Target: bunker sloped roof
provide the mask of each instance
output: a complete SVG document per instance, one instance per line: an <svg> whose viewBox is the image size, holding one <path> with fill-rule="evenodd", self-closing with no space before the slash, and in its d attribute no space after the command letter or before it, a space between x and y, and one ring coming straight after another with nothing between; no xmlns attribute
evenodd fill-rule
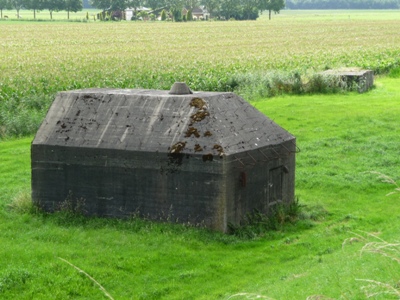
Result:
<svg viewBox="0 0 400 300"><path fill-rule="evenodd" d="M59 93L50 108L32 144L57 145L67 147L79 147L174 153L195 153L204 154L211 151L215 154L228 155L270 145L275 145L287 141L295 139L292 135L257 110L241 98L232 93L200 92L182 95L171 95L167 91L132 89L85 89Z"/></svg>

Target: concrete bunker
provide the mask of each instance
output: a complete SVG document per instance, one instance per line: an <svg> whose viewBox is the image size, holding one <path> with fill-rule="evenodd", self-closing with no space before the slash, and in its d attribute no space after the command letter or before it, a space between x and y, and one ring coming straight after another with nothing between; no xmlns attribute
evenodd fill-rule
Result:
<svg viewBox="0 0 400 300"><path fill-rule="evenodd" d="M358 68L342 68L340 69L335 69L327 70L321 73L323 75L340 77L340 79L344 81L349 87L356 85L358 93L365 93L373 87L374 79L374 74L372 70L365 70Z"/></svg>
<svg viewBox="0 0 400 300"><path fill-rule="evenodd" d="M152 219L205 225L210 228L225 232L229 223L238 224L248 212L255 210L268 214L277 203L289 203L294 200L295 159L296 145L294 137L234 93L192 92L182 84L177 84L169 91L134 89L85 89L58 93L31 145L32 183L32 200L48 211L55 211L68 199L82 199L84 203L84 213L88 215L122 217L137 214Z"/></svg>

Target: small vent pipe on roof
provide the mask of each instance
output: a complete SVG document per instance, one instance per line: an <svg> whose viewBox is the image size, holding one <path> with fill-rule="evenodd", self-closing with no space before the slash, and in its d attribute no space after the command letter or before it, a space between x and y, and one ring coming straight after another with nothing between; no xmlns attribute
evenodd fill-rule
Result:
<svg viewBox="0 0 400 300"><path fill-rule="evenodd" d="M193 94L193 93L190 89L185 82L175 82L172 86L169 92L169 94L174 95L178 95Z"/></svg>

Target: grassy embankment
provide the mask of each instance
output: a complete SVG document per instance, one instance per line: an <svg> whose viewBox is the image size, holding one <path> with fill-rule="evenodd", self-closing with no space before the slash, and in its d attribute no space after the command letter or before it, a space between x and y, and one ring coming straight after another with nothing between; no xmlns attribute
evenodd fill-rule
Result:
<svg viewBox="0 0 400 300"><path fill-rule="evenodd" d="M395 284L400 277L397 264L378 255L360 255L359 251L365 243L356 234L373 233L389 241L397 241L400 212L397 196L385 196L393 187L380 182L375 175L364 172L377 171L392 175L398 180L399 151L398 142L399 131L398 122L400 95L399 80L386 78L377 80L377 88L365 95L353 94L343 95L285 96L255 103L258 108L297 136L300 151L297 164L297 194L305 208L302 215L306 217L294 226L287 225L281 231L268 233L265 237L250 240L171 225L162 225L133 219L129 221L71 218L63 214L49 216L38 214L21 214L6 208L16 191L29 189L29 145L32 137L0 143L0 154L4 163L0 179L1 194L0 251L0 294L4 299L15 298L69 299L102 298L102 293L92 281L58 258L63 258L87 272L100 282L115 299L223 299L241 292L254 293L280 299L304 299L309 295L322 294L335 298L350 299L364 298L362 287L368 284L355 279L373 279Z"/></svg>

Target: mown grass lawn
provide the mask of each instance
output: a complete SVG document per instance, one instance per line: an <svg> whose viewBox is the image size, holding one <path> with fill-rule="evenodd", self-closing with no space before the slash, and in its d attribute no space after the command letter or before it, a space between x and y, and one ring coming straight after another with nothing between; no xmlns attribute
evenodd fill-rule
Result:
<svg viewBox="0 0 400 300"><path fill-rule="evenodd" d="M367 283L356 279L372 279L395 285L400 277L399 264L378 254L360 253L361 248L369 241L376 240L371 234L391 242L398 242L400 218L399 195L386 196L394 187L379 180L371 171L383 172L400 182L399 166L400 158L398 117L400 113L400 79L380 78L376 81L376 88L366 94L286 96L252 102L260 110L295 135L301 152L297 154L296 192L303 207L302 218L294 225L287 225L280 230L252 239L241 238L178 225L153 223L138 219L124 220L88 219L60 213L54 215L19 213L8 206L18 191L30 191L30 144L32 137L2 141L0 145L1 168L0 179L0 299L103 299L107 298L94 282L59 258L63 258L91 275L116 299L247 299L258 295L279 299L304 299L313 295L323 295L336 299L364 299ZM387 299L389 295L380 295L373 299Z"/></svg>

